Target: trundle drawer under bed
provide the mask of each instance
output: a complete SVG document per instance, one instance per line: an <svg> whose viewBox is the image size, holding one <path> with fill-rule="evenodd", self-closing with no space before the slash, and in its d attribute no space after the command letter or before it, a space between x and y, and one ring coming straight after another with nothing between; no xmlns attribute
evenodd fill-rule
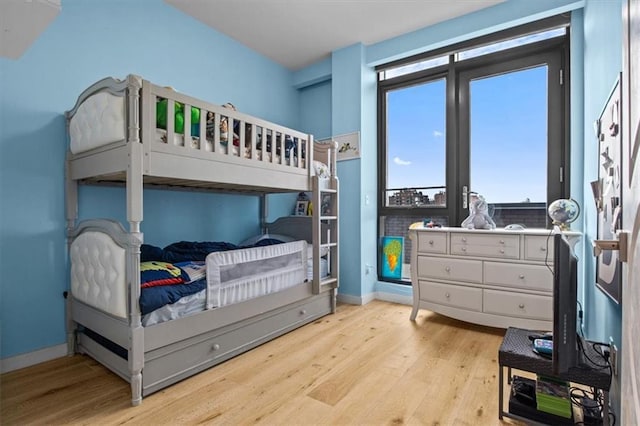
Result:
<svg viewBox="0 0 640 426"><path fill-rule="evenodd" d="M143 380L143 395L147 395L180 380L224 361L274 338L323 316L331 312L331 300L327 292L313 298L286 306L278 310L265 313L214 331L193 337L146 353Z"/></svg>

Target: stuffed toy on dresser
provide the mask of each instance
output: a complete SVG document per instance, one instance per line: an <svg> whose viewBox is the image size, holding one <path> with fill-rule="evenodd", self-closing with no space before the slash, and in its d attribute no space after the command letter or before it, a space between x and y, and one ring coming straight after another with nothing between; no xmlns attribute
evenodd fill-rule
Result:
<svg viewBox="0 0 640 426"><path fill-rule="evenodd" d="M488 215L488 205L483 197L479 197L470 204L470 215L462 222L461 227L471 229L495 229L496 225L492 218Z"/></svg>

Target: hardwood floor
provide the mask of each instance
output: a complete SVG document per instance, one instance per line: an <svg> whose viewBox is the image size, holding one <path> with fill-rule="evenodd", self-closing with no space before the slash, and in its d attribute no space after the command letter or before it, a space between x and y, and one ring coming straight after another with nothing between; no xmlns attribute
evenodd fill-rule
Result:
<svg viewBox="0 0 640 426"><path fill-rule="evenodd" d="M337 312L226 362L145 398L140 406L131 408L129 384L88 357L78 355L55 360L0 376L0 422L4 425L21 424L197 424L367 424L488 425L513 424L508 420L498 421L498 370L497 357L504 330L473 325L421 310L415 323L409 320L411 307L375 300L365 306L339 305Z"/></svg>

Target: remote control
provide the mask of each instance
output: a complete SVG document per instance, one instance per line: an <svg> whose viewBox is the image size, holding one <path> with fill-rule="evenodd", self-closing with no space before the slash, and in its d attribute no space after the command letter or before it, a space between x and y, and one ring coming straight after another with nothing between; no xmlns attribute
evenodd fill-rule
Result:
<svg viewBox="0 0 640 426"><path fill-rule="evenodd" d="M553 346L553 342L552 340L542 339L535 339L533 343L533 347L535 351L541 354L551 355L552 354Z"/></svg>

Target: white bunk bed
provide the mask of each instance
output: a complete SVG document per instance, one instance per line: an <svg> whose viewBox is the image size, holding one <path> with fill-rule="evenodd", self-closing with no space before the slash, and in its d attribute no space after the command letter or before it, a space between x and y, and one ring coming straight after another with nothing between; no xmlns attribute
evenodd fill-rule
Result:
<svg viewBox="0 0 640 426"><path fill-rule="evenodd" d="M132 405L139 405L143 397L334 311L338 272L338 180L336 174L336 144L314 144L312 136L268 122L155 85L134 74L123 80L107 78L92 85L80 95L74 108L66 113L69 143L66 165L67 224L70 252L71 280L67 301L67 322L69 353L86 353L131 383ZM244 191L257 194L311 191L314 208L312 217L286 217L264 225L268 233L289 235L296 241L269 246L211 253L206 258L206 287L202 311L143 327L140 306L140 270L144 188L149 186L196 188L200 190ZM77 223L78 184L120 184L126 187L128 230L114 220L94 219ZM308 258L312 259L312 276L306 276ZM328 262L328 276L321 273L323 259ZM161 121L159 111L162 102L167 112ZM259 261L262 269L269 268L267 273L255 273ZM271 260L276 266L263 266Z"/></svg>

